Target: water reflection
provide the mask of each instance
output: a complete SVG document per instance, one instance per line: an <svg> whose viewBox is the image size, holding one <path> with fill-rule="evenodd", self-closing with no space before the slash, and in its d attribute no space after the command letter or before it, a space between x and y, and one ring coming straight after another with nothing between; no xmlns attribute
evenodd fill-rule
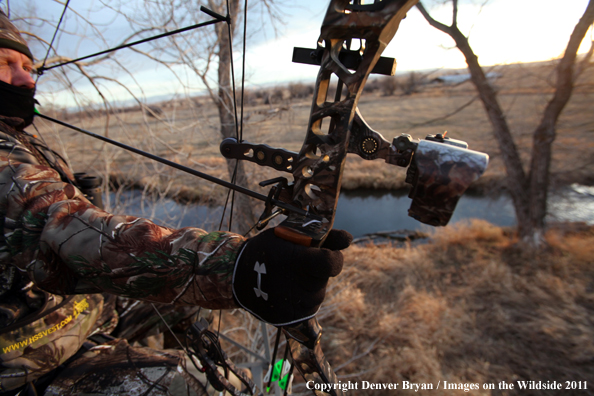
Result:
<svg viewBox="0 0 594 396"><path fill-rule="evenodd" d="M222 212L222 208L203 205L178 203L171 199L165 197L156 199L145 195L139 190L124 191L120 194L110 193L110 202L116 202L113 213L137 216L147 218L160 225L173 228L196 227L211 231L217 229L219 224Z"/></svg>
<svg viewBox="0 0 594 396"><path fill-rule="evenodd" d="M434 227L425 225L408 216L408 212L411 202L406 193L402 193L386 191L348 191L342 193L338 204L334 227L349 230L357 238L364 235L380 231L391 231L404 229L415 230L428 230ZM459 201L451 220L450 224L471 218L481 218L500 226L510 226L515 224L515 216L510 197L503 195L491 198L466 194Z"/></svg>
<svg viewBox="0 0 594 396"><path fill-rule="evenodd" d="M378 191L346 191L342 193L338 205L334 227L348 230L357 238L380 231L411 230L428 230L432 228L417 221L408 216L408 211L411 201L404 192ZM191 226L211 230L218 229L222 209L199 205L180 204L168 198L153 200L144 197L140 191L126 191L118 197L111 193L111 202L119 202L114 212L150 218L159 224L175 228ZM504 194L488 197L466 193L460 200L450 222L452 224L471 218L479 218L500 226L512 226L516 224L513 206L510 197ZM594 188L575 184L550 195L548 220L563 221L583 221L594 225Z"/></svg>
<svg viewBox="0 0 594 396"><path fill-rule="evenodd" d="M564 189L561 193L554 194L550 197L548 206L549 218L558 221L581 221L590 224L594 224L594 187L590 186L586 186L574 184L569 187Z"/></svg>

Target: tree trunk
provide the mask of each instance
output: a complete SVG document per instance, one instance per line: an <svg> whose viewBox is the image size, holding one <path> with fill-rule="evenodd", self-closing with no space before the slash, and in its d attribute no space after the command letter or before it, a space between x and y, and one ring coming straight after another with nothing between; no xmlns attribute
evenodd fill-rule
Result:
<svg viewBox="0 0 594 396"><path fill-rule="evenodd" d="M499 146L508 178L506 185L513 202L518 223L518 230L520 235L529 235L536 231L531 227L530 214L530 202L529 191L525 188L528 182L519 154L503 111L498 101L496 93L488 81L467 39L457 28L452 29L451 36L455 41L457 46L463 54L467 63L471 76L471 80L478 92L488 117L493 127L493 132Z"/></svg>
<svg viewBox="0 0 594 396"><path fill-rule="evenodd" d="M529 179L531 208L530 218L536 230L544 230L544 221L547 211L547 199L552 151L552 144L556 136L556 125L561 112L569 101L574 87L575 78L574 74L577 51L587 31L594 22L594 0L590 0L584 13L575 27L571 35L564 54L557 68L557 74L556 89L553 97L547 105L540 123L533 133L533 145ZM535 238L539 235L521 235L525 238ZM532 240L527 242L534 243Z"/></svg>
<svg viewBox="0 0 594 396"><path fill-rule="evenodd" d="M223 138L232 137L237 137L234 106L235 100L233 94L231 76L232 55L230 46L234 32L234 23L237 19L239 11L239 0L231 0L229 3L229 13L233 22L231 25L231 41L229 39L229 29L227 24L217 24L216 29L219 51L218 80L218 99L217 106L219 114L220 124L220 132ZM235 194L233 213L233 231L244 235L255 224L256 218L252 211L253 204L248 197L243 194ZM234 180L237 185L249 188L248 181L242 161L227 159L227 164L230 177Z"/></svg>

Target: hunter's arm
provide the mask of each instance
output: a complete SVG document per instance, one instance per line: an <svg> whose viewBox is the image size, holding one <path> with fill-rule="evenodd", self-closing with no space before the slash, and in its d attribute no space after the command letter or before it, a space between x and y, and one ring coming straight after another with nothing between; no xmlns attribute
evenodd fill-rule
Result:
<svg viewBox="0 0 594 396"><path fill-rule="evenodd" d="M11 151L0 150L0 220L3 231L0 236L0 261L12 263L27 274L40 287L53 293L70 294L101 291L142 300L189 305L198 305L209 308L235 308L231 286L231 278L236 256L245 239L237 234L221 232L208 233L195 227L176 230L158 226L149 220L130 216L115 216L92 205L78 189L60 179L58 172L45 166L19 162L11 158ZM28 150L19 146L19 150Z"/></svg>

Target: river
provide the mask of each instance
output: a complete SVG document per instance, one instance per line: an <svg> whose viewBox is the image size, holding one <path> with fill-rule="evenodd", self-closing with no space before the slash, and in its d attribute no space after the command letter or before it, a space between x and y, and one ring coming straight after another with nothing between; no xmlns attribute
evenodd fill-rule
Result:
<svg viewBox="0 0 594 396"><path fill-rule="evenodd" d="M334 228L349 230L356 239L377 231L411 230L426 230L430 228L409 217L407 213L411 201L405 193L382 191L347 191L340 194ZM166 198L158 204L152 203L150 199L144 198L139 190L131 190L120 195L116 212L150 218L161 224L176 228L190 226L200 227L209 230L217 229L222 210L201 205L185 205ZM513 206L508 195L504 194L489 197L470 194L465 194L460 200L450 222L452 224L472 218L479 218L500 226L515 226L515 218ZM584 186L575 184L550 194L548 221L581 221L594 225L594 187ZM115 203L116 195L111 192L110 200Z"/></svg>

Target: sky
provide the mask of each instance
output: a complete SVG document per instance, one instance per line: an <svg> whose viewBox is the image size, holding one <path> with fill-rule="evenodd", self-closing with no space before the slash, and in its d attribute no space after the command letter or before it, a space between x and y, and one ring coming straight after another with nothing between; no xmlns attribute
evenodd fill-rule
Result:
<svg viewBox="0 0 594 396"><path fill-rule="evenodd" d="M549 60L562 56L570 34L586 7L588 0L566 0L560 7L558 0L460 0L458 24L462 32L469 37L470 43L483 66ZM292 50L294 46L315 48L320 28L328 1L301 0L291 4L288 0L279 9L284 15L282 23L277 24L275 33L270 24L261 20L258 11L248 15L248 48L246 52L246 80L248 86L266 86L285 84L291 81L314 82L318 67L291 63ZM400 26L399 30L383 55L397 58L397 72L465 68L464 59L449 37L430 26L414 7ZM60 52L69 56L81 56L118 42L129 33L126 20L116 17L97 0L71 0L63 30L87 36L85 40L66 35L61 36L57 46ZM127 84L138 95L150 98L184 91L168 71L158 68L156 63L135 59L131 50L123 50L130 52L121 54L122 62L127 62L133 70L133 75L120 74L116 69L107 72L120 83ZM13 14L24 14L28 7L35 7L37 14L55 22L63 9L57 2L48 0L23 0L16 6L11 2ZM63 106L72 106L74 102L71 96L64 93L51 95L42 85L47 77L43 76L39 85L39 98ZM72 82L87 103L99 100L90 84L84 79L73 77ZM424 1L435 19L447 24L451 23L451 9L447 6L431 6L430 2ZM124 100L130 96L121 86L113 82L103 81L104 91L113 98ZM96 30L73 27L74 13L84 17L96 26ZM54 31L47 25L37 27L36 34L49 42ZM185 81L198 80L179 67L176 71ZM579 51L586 52L593 37L591 30ZM236 76L240 76L240 46L234 56L236 60ZM38 58L42 57L41 49L33 49ZM202 89L196 81L192 89L196 91ZM129 0L126 6L133 7L133 1ZM105 39L99 39L98 31ZM48 88L54 87L48 82Z"/></svg>
<svg viewBox="0 0 594 396"><path fill-rule="evenodd" d="M470 38L470 43L483 66L548 60L562 56L570 34L586 7L587 0L567 0L561 8L558 1L548 0L491 0L481 9L480 5L462 4L459 12L458 23L462 32ZM396 35L382 56L396 57L398 72L456 68L465 68L466 64L462 55L454 46L454 42L448 36L429 25L417 9L413 8L402 22ZM305 9L302 15L289 25L281 38L257 45L248 51L248 64L257 65L259 72L254 75L254 81L265 81L267 75L278 75L278 63L263 63L258 61L266 58L266 53L274 53L280 59L290 59L292 46L311 46L315 45L322 19L321 15L310 15ZM433 7L430 12L436 19L449 25L451 21L451 7ZM289 67L291 76L307 79L316 75L304 70L307 66L295 65ZM590 46L583 45L580 52L586 52Z"/></svg>

